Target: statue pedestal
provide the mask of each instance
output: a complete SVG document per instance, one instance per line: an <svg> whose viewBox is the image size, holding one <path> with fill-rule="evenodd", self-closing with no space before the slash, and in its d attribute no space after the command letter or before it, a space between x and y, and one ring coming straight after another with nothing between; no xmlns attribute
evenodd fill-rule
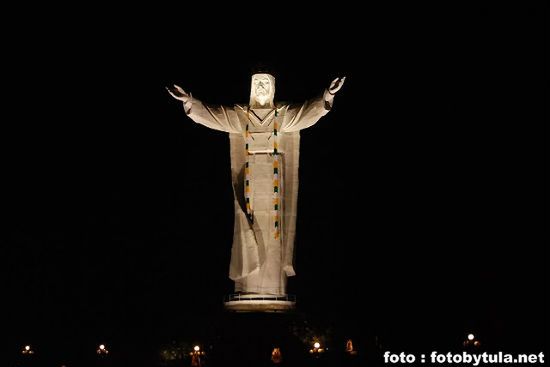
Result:
<svg viewBox="0 0 550 367"><path fill-rule="evenodd" d="M283 295L253 294L234 294L227 297L224 305L226 310L236 312L269 312L276 313L287 312L295 309L296 300L295 296L287 295Z"/></svg>

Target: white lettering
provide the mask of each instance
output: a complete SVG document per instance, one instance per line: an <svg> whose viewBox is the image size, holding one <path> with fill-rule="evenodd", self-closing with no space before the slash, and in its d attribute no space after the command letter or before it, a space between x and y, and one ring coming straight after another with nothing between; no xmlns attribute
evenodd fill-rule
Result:
<svg viewBox="0 0 550 367"><path fill-rule="evenodd" d="M481 355L474 354L473 356L474 362L473 366L478 366L480 364L482 357Z"/></svg>

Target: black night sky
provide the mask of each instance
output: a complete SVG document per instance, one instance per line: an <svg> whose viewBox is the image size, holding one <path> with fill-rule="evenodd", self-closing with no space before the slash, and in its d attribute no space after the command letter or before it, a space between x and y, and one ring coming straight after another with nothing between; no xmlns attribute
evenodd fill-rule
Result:
<svg viewBox="0 0 550 367"><path fill-rule="evenodd" d="M319 17L292 10L266 13L263 26L237 16L212 18L166 8L160 14L143 8L125 12L89 9L57 22L25 18L19 26L34 31L7 40L3 114L2 207L4 216L1 234L0 279L4 357L17 354L23 344L31 343L52 354L74 359L103 340L131 355L175 338L186 338L222 311L223 296L232 292L232 283L227 277L233 226L228 137L196 124L185 116L182 106L165 92L165 85L178 84L204 102L229 104L248 101L251 70L259 63L270 66L276 77L277 101L300 101L316 96L337 76L348 76L331 112L312 128L302 131L295 277L289 280L289 292L297 295L300 311L349 328L350 333L379 336L389 349L419 351L454 349L468 332L476 332L492 350L540 352L544 343L546 317L544 227L544 130L536 111L542 109L544 97L536 91L544 84L543 10L534 8L394 6L328 9Z"/></svg>

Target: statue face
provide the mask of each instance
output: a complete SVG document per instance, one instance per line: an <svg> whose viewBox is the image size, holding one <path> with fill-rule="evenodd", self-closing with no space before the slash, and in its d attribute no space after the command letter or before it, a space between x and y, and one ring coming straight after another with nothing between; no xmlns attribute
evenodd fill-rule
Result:
<svg viewBox="0 0 550 367"><path fill-rule="evenodd" d="M254 85L254 90L257 98L262 98L268 96L271 88L270 82L267 76L255 76L253 81Z"/></svg>
<svg viewBox="0 0 550 367"><path fill-rule="evenodd" d="M274 94L274 79L271 75L267 74L255 74L252 76L251 97L262 106L268 102L272 102Z"/></svg>

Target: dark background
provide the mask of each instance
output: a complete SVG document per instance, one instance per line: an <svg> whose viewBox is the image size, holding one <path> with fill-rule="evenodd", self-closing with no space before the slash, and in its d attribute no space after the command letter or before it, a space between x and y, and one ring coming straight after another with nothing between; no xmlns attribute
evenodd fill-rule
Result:
<svg viewBox="0 0 550 367"><path fill-rule="evenodd" d="M321 93L335 76L348 76L331 112L313 127L302 132L299 204L296 247L296 277L289 280L289 292L297 295L299 309L356 334L377 335L390 350L424 351L455 348L472 331L490 348L503 351L540 352L544 342L545 322L544 175L545 133L542 119L545 9L504 7L500 5L347 7L327 8L320 15L275 5L250 14L223 8L210 17L207 9L65 9L71 16L46 16L38 9L8 13L20 21L5 31L4 76L2 203L4 217L1 234L0 285L3 300L2 331L9 356L28 343L59 358L75 358L105 342L131 355L176 338L189 338L221 312L223 296L232 292L232 282L227 278L233 223L229 144L226 134L200 127L185 116L182 106L165 92L164 86L175 83L207 102L228 104L248 101L251 70L259 63L270 66L276 77L277 101L301 101Z"/></svg>

